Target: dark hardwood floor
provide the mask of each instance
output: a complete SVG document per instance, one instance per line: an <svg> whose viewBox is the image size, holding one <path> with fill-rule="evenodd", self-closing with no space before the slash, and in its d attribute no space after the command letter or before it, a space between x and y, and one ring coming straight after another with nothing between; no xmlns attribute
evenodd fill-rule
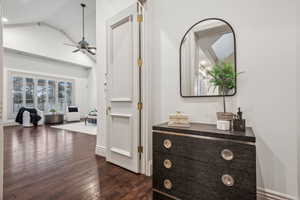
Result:
<svg viewBox="0 0 300 200"><path fill-rule="evenodd" d="M5 136L4 175L4 200L97 200L151 200L151 178L135 174L106 162L103 158L94 155L96 140L96 136L89 135L58 130L43 126L36 128L8 127L4 129Z"/></svg>

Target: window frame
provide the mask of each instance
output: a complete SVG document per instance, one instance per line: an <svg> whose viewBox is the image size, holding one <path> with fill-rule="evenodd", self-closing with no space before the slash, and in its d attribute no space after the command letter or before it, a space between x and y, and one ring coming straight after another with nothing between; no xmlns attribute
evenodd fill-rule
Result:
<svg viewBox="0 0 300 200"><path fill-rule="evenodd" d="M54 81L55 85L55 105L58 105L58 83L61 82L65 82L65 83L69 82L72 84L71 105L76 105L75 96L75 80L70 78L60 77L56 77L49 75L45 75L37 73L33 73L14 71L8 71L7 87L8 97L7 112L8 110L8 118L11 119L15 118L17 113L13 113L13 87L14 89L13 82L13 77L18 77L22 78L23 85L22 86L23 89L22 94L22 98L23 106L26 106L26 78L28 78L33 79L34 83L34 108L38 108L37 88L38 80L45 80L46 94L46 106L44 113L48 113L50 111L46 109L50 106L49 103L49 95L48 93L49 81ZM67 95L65 94L65 104L67 100ZM62 109L61 113L65 113L67 111L63 110ZM65 93L66 93L66 87L65 89ZM65 107L67 106L66 104Z"/></svg>

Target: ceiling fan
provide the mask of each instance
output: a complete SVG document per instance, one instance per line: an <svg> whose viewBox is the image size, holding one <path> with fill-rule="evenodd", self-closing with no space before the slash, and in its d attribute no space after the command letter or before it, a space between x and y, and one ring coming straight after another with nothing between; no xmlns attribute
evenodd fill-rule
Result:
<svg viewBox="0 0 300 200"><path fill-rule="evenodd" d="M84 12L86 5L82 3L81 5L83 13L82 11L83 26L82 33L83 36L81 41L76 45L70 44L66 44L65 42L65 45L70 46L78 48L72 52L75 53L76 53L82 50L84 50L83 52L87 51L89 53L93 55L96 55L96 53L91 50L96 50L96 47L90 47L90 44L86 41L85 36L85 16Z"/></svg>

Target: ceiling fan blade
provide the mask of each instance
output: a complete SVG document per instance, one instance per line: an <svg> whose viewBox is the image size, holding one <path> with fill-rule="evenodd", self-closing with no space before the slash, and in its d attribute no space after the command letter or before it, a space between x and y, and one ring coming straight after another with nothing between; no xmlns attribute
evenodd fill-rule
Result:
<svg viewBox="0 0 300 200"><path fill-rule="evenodd" d="M94 47L88 47L88 49L92 49L96 50L98 48Z"/></svg>
<svg viewBox="0 0 300 200"><path fill-rule="evenodd" d="M77 49L72 52L75 53L76 53L80 51L80 49Z"/></svg>
<svg viewBox="0 0 300 200"><path fill-rule="evenodd" d="M87 49L88 52L93 55L95 55L97 54L91 51L92 50Z"/></svg>
<svg viewBox="0 0 300 200"><path fill-rule="evenodd" d="M77 45L73 44L64 43L64 45L73 47L77 47Z"/></svg>

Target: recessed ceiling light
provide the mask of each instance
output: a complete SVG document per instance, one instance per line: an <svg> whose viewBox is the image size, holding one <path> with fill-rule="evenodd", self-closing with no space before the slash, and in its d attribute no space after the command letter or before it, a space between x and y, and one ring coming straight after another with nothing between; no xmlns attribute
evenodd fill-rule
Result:
<svg viewBox="0 0 300 200"><path fill-rule="evenodd" d="M4 17L2 17L2 22L8 22L8 19Z"/></svg>

